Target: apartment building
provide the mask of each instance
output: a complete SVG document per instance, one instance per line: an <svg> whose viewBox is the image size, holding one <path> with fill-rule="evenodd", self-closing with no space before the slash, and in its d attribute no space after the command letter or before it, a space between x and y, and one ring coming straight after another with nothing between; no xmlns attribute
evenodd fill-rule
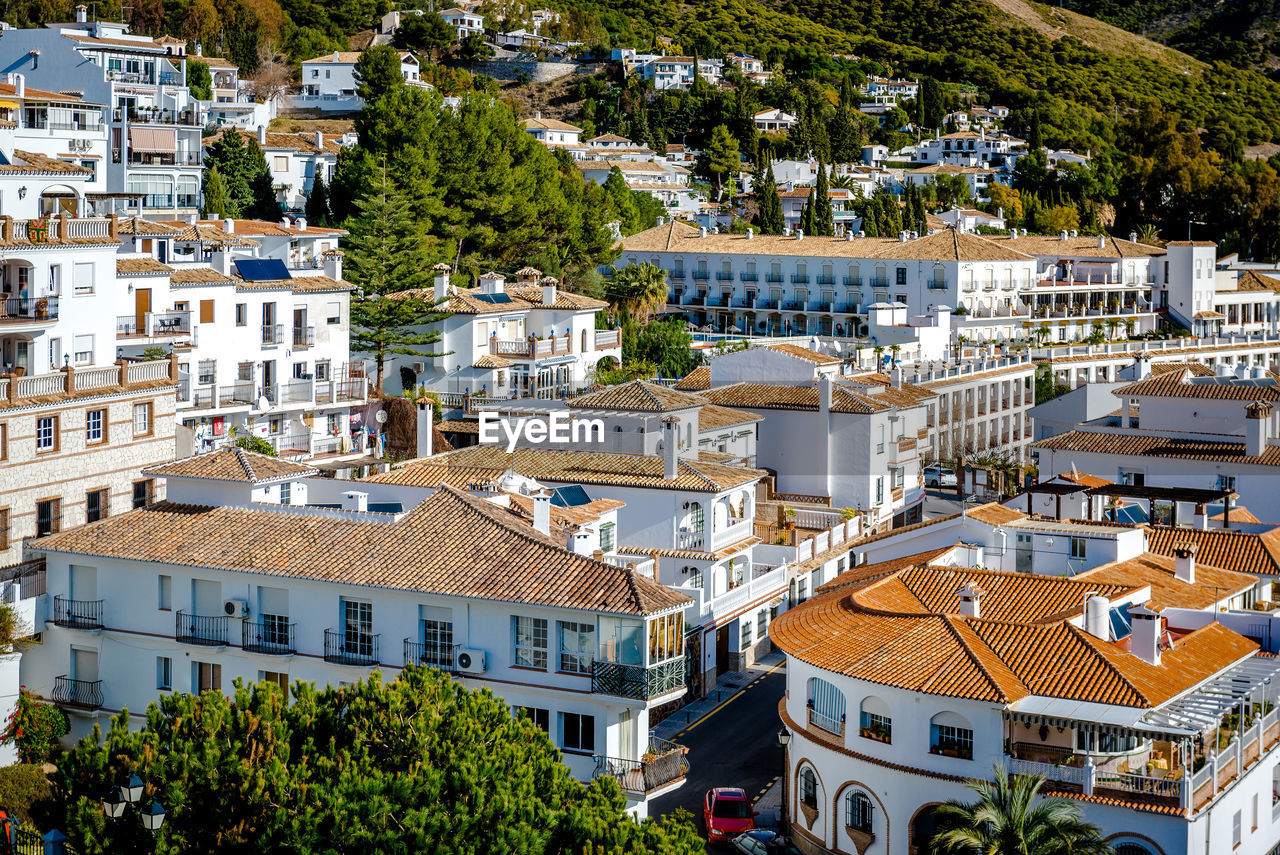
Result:
<svg viewBox="0 0 1280 855"><path fill-rule="evenodd" d="M1045 791L1076 801L1085 821L1098 825L1107 844L1128 855L1270 851L1277 833L1271 795L1279 774L1273 657L1261 657L1254 624L1272 622L1273 614L1248 608L1259 583L1249 574L1198 565L1189 550L1171 559L1143 551L1142 530L1056 522L1042 544L1106 537L1105 530L1129 532L1121 549L1072 578L992 569L1011 525L1018 532L1017 555L1038 556L1016 525L1046 526L996 506L873 539L865 562L820 588L814 599L781 615L770 630L773 643L789 654L787 697L780 705L786 739L786 809L794 836L806 852L910 853L926 846L935 829L934 810L943 799L972 800L964 781L989 777L993 765L1046 778ZM982 528L1001 536L957 546L956 533Z"/></svg>
<svg viewBox="0 0 1280 855"><path fill-rule="evenodd" d="M977 130L963 130L922 141L916 145L915 161L924 164L945 164L961 167L980 167L1011 171L1016 163L1018 152L1025 149L1026 141L1003 134L988 134L986 126L980 124Z"/></svg>
<svg viewBox="0 0 1280 855"><path fill-rule="evenodd" d="M107 21L88 21L86 9L76 9L76 20L39 29L8 29L0 49L0 62L10 74L21 74L27 84L51 92L76 92L84 103L102 105L102 120L107 126L109 156L100 162L109 192L140 201L143 214L172 216L195 212L199 208L202 171L201 136L206 117L187 87L185 51L177 51L172 43L130 33L128 25ZM48 120L65 125L77 125L76 118L58 120L66 106L61 105ZM129 205L104 199L100 212L128 209Z"/></svg>
<svg viewBox="0 0 1280 855"><path fill-rule="evenodd" d="M340 251L335 249L340 230L309 227L304 220L285 224L224 220L220 224L173 221L165 223L125 219L113 262L119 284L114 302L115 348L128 357L158 346L178 355L178 410L182 424L194 431L197 451L214 449L246 434L263 438L282 453L306 456L341 453L360 449L358 412L367 395L363 366L350 360L350 284L342 279Z"/></svg>
<svg viewBox="0 0 1280 855"><path fill-rule="evenodd" d="M724 60L683 56L670 56L655 54L641 54L630 48L614 48L611 55L612 60L621 62L625 77L636 73L643 79L652 81L655 89L659 91L674 89L686 90L692 87L695 76L705 84L713 86L719 83L723 75Z"/></svg>
<svg viewBox="0 0 1280 855"><path fill-rule="evenodd" d="M319 132L277 133L267 131L265 126L259 126L253 131L229 129L223 133L240 133L245 140L254 139L263 150L277 199L284 210L298 212L304 209L317 176L328 186L332 182L339 152L349 141L344 135L329 135ZM205 140L205 147L214 145L218 137L210 137Z"/></svg>
<svg viewBox="0 0 1280 855"><path fill-rule="evenodd" d="M529 266L518 270L515 282L508 288L505 275L492 272L481 276L476 288L460 288L451 284L449 265L438 265L432 292L404 291L385 298L421 297L452 314L432 326L442 335L434 357L390 355L385 370L384 387L391 395L406 388L402 376L437 393L472 394L499 399L519 397L559 398L592 384L597 364L606 359L621 363L621 330L595 330L595 314L606 307L606 303L558 288L558 281Z"/></svg>
<svg viewBox="0 0 1280 855"><path fill-rule="evenodd" d="M300 89L291 96L291 106L295 109L316 110L327 113L357 113L363 106L364 102L356 93L355 68L361 56L361 51L336 51L301 62ZM401 52L401 75L407 84L428 87L421 79L419 60L410 52Z"/></svg>
<svg viewBox="0 0 1280 855"><path fill-rule="evenodd" d="M1273 487L1280 452L1275 441L1280 432L1273 408L1280 395L1280 384L1262 368L1219 366L1216 376L1204 376L1186 366L1151 375L1146 359L1137 360L1138 381L1115 388L1119 415L1108 415L1079 425L1075 430L1033 443L1043 469L1060 473L1074 468L1128 485L1154 487L1175 487L1232 492L1261 520L1280 520L1280 505Z"/></svg>
<svg viewBox="0 0 1280 855"><path fill-rule="evenodd" d="M534 525L512 512L504 495L475 494L445 486L409 504L379 496L375 486L342 496L340 482L312 477L315 469L287 461L229 449L147 470L168 481L169 501L44 538L31 548L47 562L41 644L22 660L22 680L32 690L57 700L71 714L73 739L127 707L139 724L146 705L172 692L228 690L235 678L340 686L381 670L389 679L410 663L440 668L471 689L489 689L546 730L572 772L583 781L605 775L616 777L633 811L644 816L648 798L682 785L687 764L681 747L649 738L649 712L686 694L683 616L688 598L634 571L565 548L565 530L549 524L550 493L535 497Z"/></svg>

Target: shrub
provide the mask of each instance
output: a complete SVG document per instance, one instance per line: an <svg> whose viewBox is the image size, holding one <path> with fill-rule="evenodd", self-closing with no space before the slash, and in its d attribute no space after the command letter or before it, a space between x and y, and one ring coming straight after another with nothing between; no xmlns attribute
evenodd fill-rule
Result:
<svg viewBox="0 0 1280 855"><path fill-rule="evenodd" d="M274 447L266 440L257 436L246 436L238 438L235 442L236 446L252 452L269 456L276 457L277 453Z"/></svg>
<svg viewBox="0 0 1280 855"><path fill-rule="evenodd" d="M25 824L43 825L53 806L50 802L52 795L51 786L41 764L23 763L0 768L0 803L9 814Z"/></svg>
<svg viewBox="0 0 1280 855"><path fill-rule="evenodd" d="M58 739L69 732L69 722L65 713L58 707L43 701L24 688L20 692L17 706L9 718L6 728L0 736L0 742L15 744L21 761L25 763L41 763L50 761L59 751Z"/></svg>

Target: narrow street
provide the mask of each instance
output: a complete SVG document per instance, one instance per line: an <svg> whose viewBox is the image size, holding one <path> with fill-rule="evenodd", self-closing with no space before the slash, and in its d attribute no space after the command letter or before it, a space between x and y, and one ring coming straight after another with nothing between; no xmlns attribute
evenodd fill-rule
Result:
<svg viewBox="0 0 1280 855"><path fill-rule="evenodd" d="M777 735L781 726L776 709L785 691L785 666L780 665L768 673L754 676L743 692L730 698L727 684L721 683L721 690L726 700L711 713L677 734L674 740L689 748L689 772L684 787L651 801L650 816L665 815L683 807L695 816L698 828L705 833L702 823L701 809L702 799L708 789L718 786L741 786L753 801L781 774L783 758Z"/></svg>

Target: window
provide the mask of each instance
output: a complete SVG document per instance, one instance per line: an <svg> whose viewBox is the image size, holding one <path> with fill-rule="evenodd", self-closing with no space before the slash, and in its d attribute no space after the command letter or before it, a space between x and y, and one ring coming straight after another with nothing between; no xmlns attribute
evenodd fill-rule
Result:
<svg viewBox="0 0 1280 855"><path fill-rule="evenodd" d="M651 619L648 625L649 635L649 660L652 665L675 658L684 657L684 624L683 611Z"/></svg>
<svg viewBox="0 0 1280 855"><path fill-rule="evenodd" d="M221 691L221 664L192 661L193 675L193 691L197 693L208 691Z"/></svg>
<svg viewBox="0 0 1280 855"><path fill-rule="evenodd" d="M197 381L199 385L209 385L215 383L216 373L216 360L206 360L198 361L198 377Z"/></svg>
<svg viewBox="0 0 1280 855"><path fill-rule="evenodd" d="M60 499L49 499L36 502L36 537L42 537L60 531L61 514Z"/></svg>
<svg viewBox="0 0 1280 855"><path fill-rule="evenodd" d="M1236 492L1236 485L1237 481L1236 476L1226 475L1219 475L1217 479L1217 486L1219 490Z"/></svg>
<svg viewBox="0 0 1280 855"><path fill-rule="evenodd" d="M10 510L7 508L0 508L0 549L8 549L10 545Z"/></svg>
<svg viewBox="0 0 1280 855"><path fill-rule="evenodd" d="M1070 558L1074 559L1083 560L1086 558L1086 539L1081 537L1070 537Z"/></svg>
<svg viewBox="0 0 1280 855"><path fill-rule="evenodd" d="M240 362L237 368L237 380L241 382L251 382L253 379L253 373L254 363L250 362Z"/></svg>
<svg viewBox="0 0 1280 855"><path fill-rule="evenodd" d="M422 660L423 664L438 668L453 667L453 625L451 619L447 620L439 618L424 618L422 622L424 648Z"/></svg>
<svg viewBox="0 0 1280 855"><path fill-rule="evenodd" d="M57 450L58 416L47 416L37 419L36 428L36 452Z"/></svg>
<svg viewBox="0 0 1280 855"><path fill-rule="evenodd" d="M760 609L757 615L756 624L756 632L758 638L764 638L766 634L768 609Z"/></svg>
<svg viewBox="0 0 1280 855"><path fill-rule="evenodd" d="M947 724L931 723L931 753L968 759L972 759L973 743L973 733L971 729L957 725Z"/></svg>
<svg viewBox="0 0 1280 855"><path fill-rule="evenodd" d="M288 156L274 156L273 159L275 172L287 172L289 168L288 161L289 160Z"/></svg>
<svg viewBox="0 0 1280 855"><path fill-rule="evenodd" d="M342 600L344 635L344 653L371 658L374 654L372 627L372 606L371 602L347 600Z"/></svg>
<svg viewBox="0 0 1280 855"><path fill-rule="evenodd" d="M172 660L168 657L156 657L156 688L159 690L172 690Z"/></svg>
<svg viewBox="0 0 1280 855"><path fill-rule="evenodd" d="M895 272L895 284L900 285L907 285L907 272L906 268L898 267Z"/></svg>
<svg viewBox="0 0 1280 855"><path fill-rule="evenodd" d="M235 326L247 326L247 304L239 303L235 305Z"/></svg>
<svg viewBox="0 0 1280 855"><path fill-rule="evenodd" d="M704 529L704 510L701 504L697 502L684 502L684 509L687 513L682 530L689 532L702 532Z"/></svg>
<svg viewBox="0 0 1280 855"><path fill-rule="evenodd" d="M172 610L172 576L161 574L158 578L157 592L158 596L158 609L163 610Z"/></svg>
<svg viewBox="0 0 1280 855"><path fill-rule="evenodd" d="M877 477L875 484L875 501L877 505L882 504L884 495L884 481L883 477Z"/></svg>
<svg viewBox="0 0 1280 855"><path fill-rule="evenodd" d="M327 360L317 360L314 369L315 380L319 382L330 380L330 362Z"/></svg>
<svg viewBox="0 0 1280 855"><path fill-rule="evenodd" d="M94 335L75 335L73 338L73 360L76 365L81 365L92 364L94 357Z"/></svg>
<svg viewBox="0 0 1280 855"><path fill-rule="evenodd" d="M1258 827L1258 796L1256 793L1251 796L1251 831L1255 831Z"/></svg>
<svg viewBox="0 0 1280 855"><path fill-rule="evenodd" d="M816 677L810 677L807 682L807 705L809 723L838 735L843 733L846 715L845 700L842 692L831 683Z"/></svg>
<svg viewBox="0 0 1280 855"><path fill-rule="evenodd" d="M753 625L749 617L744 617L740 619L740 650L744 651L751 646L753 638Z"/></svg>
<svg viewBox="0 0 1280 855"><path fill-rule="evenodd" d="M76 262L73 266L73 286L75 295L84 295L93 294L95 290L94 264L90 262Z"/></svg>
<svg viewBox="0 0 1280 855"><path fill-rule="evenodd" d="M1239 846L1242 841L1242 816L1241 811L1237 811L1233 814L1232 825L1232 838L1233 848Z"/></svg>
<svg viewBox="0 0 1280 855"><path fill-rule="evenodd" d="M106 440L106 411L102 409L89 410L86 415L86 443L98 443Z"/></svg>
<svg viewBox="0 0 1280 855"><path fill-rule="evenodd" d="M341 323L341 306L340 302L328 302L326 306L325 316L327 325L335 325Z"/></svg>
<svg viewBox="0 0 1280 855"><path fill-rule="evenodd" d="M133 433L135 437L145 436L150 435L152 427L152 405L149 401L144 403L138 403L133 406Z"/></svg>
<svg viewBox="0 0 1280 855"><path fill-rule="evenodd" d="M108 515L109 490L105 489L91 490L86 495L86 522L90 523L105 519Z"/></svg>
<svg viewBox="0 0 1280 855"><path fill-rule="evenodd" d="M522 714L537 726L545 732L550 733L549 722L549 712L547 709L522 706L515 709L517 717Z"/></svg>
<svg viewBox="0 0 1280 855"><path fill-rule="evenodd" d="M846 826L852 829L868 833L872 832L872 804L870 799L864 792L855 789L849 791L846 796Z"/></svg>
<svg viewBox="0 0 1280 855"><path fill-rule="evenodd" d="M135 509L144 507L151 503L153 487L153 479L144 479L134 482L133 487L132 507Z"/></svg>
<svg viewBox="0 0 1280 855"><path fill-rule="evenodd" d="M285 505L291 505L291 483L286 482L280 485L279 490L280 504Z"/></svg>
<svg viewBox="0 0 1280 855"><path fill-rule="evenodd" d="M595 731L594 716L572 713L560 713L560 720L562 749L566 751L575 751L590 753L595 751L594 741Z"/></svg>
<svg viewBox="0 0 1280 855"><path fill-rule="evenodd" d="M817 786L816 775L811 768L806 767L801 770L799 777L799 793L801 803L813 809L817 809Z"/></svg>
<svg viewBox="0 0 1280 855"><path fill-rule="evenodd" d="M7 459L7 438L8 427L7 423L0 423L0 460Z"/></svg>
<svg viewBox="0 0 1280 855"><path fill-rule="evenodd" d="M607 553L612 551L615 547L615 537L616 525L613 523L606 523L600 526L600 547L602 551Z"/></svg>
<svg viewBox="0 0 1280 855"><path fill-rule="evenodd" d="M209 299L199 301L199 323L214 323L214 301Z"/></svg>
<svg viewBox="0 0 1280 855"><path fill-rule="evenodd" d="M259 671L259 681L273 684L279 687L287 699L289 691L289 678L287 672Z"/></svg>
<svg viewBox="0 0 1280 855"><path fill-rule="evenodd" d="M695 567L685 567L689 577L689 586L694 588L701 589L704 587L704 581L702 569Z"/></svg>
<svg viewBox="0 0 1280 855"><path fill-rule="evenodd" d="M546 619L518 616L513 616L514 656L514 664L518 667L536 668L545 670L548 664L547 643L548 626Z"/></svg>
<svg viewBox="0 0 1280 855"><path fill-rule="evenodd" d="M595 625L558 621L560 640L560 671L585 674L590 672L595 648Z"/></svg>

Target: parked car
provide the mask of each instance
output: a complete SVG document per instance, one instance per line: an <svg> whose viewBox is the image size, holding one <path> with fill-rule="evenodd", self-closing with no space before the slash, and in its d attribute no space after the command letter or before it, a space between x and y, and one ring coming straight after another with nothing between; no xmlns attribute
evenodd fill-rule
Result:
<svg viewBox="0 0 1280 855"><path fill-rule="evenodd" d="M725 842L755 828L755 817L758 812L754 811L743 789L737 788L717 787L707 791L704 800L704 820L710 842Z"/></svg>
<svg viewBox="0 0 1280 855"><path fill-rule="evenodd" d="M956 472L950 468L935 465L926 467L923 473L925 486L934 488L949 487L955 488L958 484Z"/></svg>
<svg viewBox="0 0 1280 855"><path fill-rule="evenodd" d="M770 830L757 829L738 836L730 840L734 851L744 853L748 855L803 855L800 849L788 838Z"/></svg>

